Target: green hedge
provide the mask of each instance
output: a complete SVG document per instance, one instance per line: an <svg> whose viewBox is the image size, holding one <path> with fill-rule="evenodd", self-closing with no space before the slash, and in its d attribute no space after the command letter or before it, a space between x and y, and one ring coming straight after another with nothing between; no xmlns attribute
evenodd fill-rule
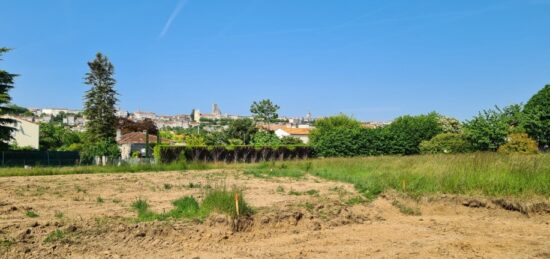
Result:
<svg viewBox="0 0 550 259"><path fill-rule="evenodd" d="M278 160L301 159L306 159L312 157L312 148L306 145L294 145L271 147L273 146L251 146L247 145L233 146L167 146L163 145L157 147L154 153L157 160L162 163L169 163L181 160L193 162L217 162L236 163L240 162L249 163Z"/></svg>

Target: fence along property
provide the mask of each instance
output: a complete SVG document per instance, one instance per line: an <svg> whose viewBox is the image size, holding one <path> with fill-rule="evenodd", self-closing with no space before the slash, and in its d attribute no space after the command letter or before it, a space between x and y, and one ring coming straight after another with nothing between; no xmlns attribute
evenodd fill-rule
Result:
<svg viewBox="0 0 550 259"><path fill-rule="evenodd" d="M237 163L241 162L246 163L251 163L267 161L298 159L309 159L312 155L312 151L311 147L303 145L294 145L292 146L265 147L249 146L157 146L155 149L155 156L161 163L170 163L180 160L184 160L194 162L214 162Z"/></svg>
<svg viewBox="0 0 550 259"><path fill-rule="evenodd" d="M79 152L51 151L1 151L0 158L1 159L0 164L2 166L23 166L27 165L34 166L40 165L45 166L60 166L75 165L79 163L80 157Z"/></svg>

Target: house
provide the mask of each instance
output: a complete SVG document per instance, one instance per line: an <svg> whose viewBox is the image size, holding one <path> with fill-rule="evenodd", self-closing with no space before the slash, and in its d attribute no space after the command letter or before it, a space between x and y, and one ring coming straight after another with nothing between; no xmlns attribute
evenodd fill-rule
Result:
<svg viewBox="0 0 550 259"><path fill-rule="evenodd" d="M309 141L310 128L296 128L284 127L280 127L274 130L274 132L277 137L282 138L288 136L295 137L301 140L301 141L306 144L310 142Z"/></svg>
<svg viewBox="0 0 550 259"><path fill-rule="evenodd" d="M121 154L121 159L125 160L129 159L133 153L138 152L140 153L140 156L144 156L146 148L146 134L142 132L133 132L129 133L119 136L117 131L117 141ZM157 136L149 134L148 136L149 148L149 154L152 155L152 148L157 142Z"/></svg>
<svg viewBox="0 0 550 259"><path fill-rule="evenodd" d="M7 118L15 120L15 123L6 125L16 129L11 133L13 138L9 144L16 145L19 147L30 147L34 149L39 149L39 124L33 122L20 117L10 116L3 116L3 118Z"/></svg>

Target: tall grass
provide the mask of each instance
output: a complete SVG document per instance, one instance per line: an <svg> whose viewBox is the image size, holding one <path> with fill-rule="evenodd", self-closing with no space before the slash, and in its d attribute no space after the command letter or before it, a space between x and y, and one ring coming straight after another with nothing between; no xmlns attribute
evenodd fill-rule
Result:
<svg viewBox="0 0 550 259"><path fill-rule="evenodd" d="M509 156L492 153L474 153L472 154L445 155L394 156L376 157L340 158L314 159L316 160L284 162L287 169L300 169L326 179L342 181L354 184L359 191L371 199L389 188L415 196L438 193L495 196L507 196L526 197L537 196L550 197L550 154ZM274 168L278 167L281 163L275 163Z"/></svg>
<svg viewBox="0 0 550 259"><path fill-rule="evenodd" d="M194 197L190 196L186 196L172 202L174 208L168 212L161 213L157 213L151 210L147 200L139 199L132 204L132 208L137 212L139 221L152 221L156 220L160 221L170 219L179 219L183 218L194 219L203 219L212 213L218 213L227 215L232 218L236 218L241 215L249 215L253 213L252 209L245 201L241 191L235 189L231 190L216 188L217 189L208 190L200 206ZM239 194L239 214L237 211L235 201L235 194Z"/></svg>

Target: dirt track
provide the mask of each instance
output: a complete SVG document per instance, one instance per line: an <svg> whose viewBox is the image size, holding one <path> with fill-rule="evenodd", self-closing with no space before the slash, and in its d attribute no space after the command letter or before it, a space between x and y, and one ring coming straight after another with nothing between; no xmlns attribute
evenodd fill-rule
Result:
<svg viewBox="0 0 550 259"><path fill-rule="evenodd" d="M351 185L326 181L310 177L298 180L285 178L257 178L237 172L210 171L206 172L187 172L27 177L0 178L0 258L23 257L114 258L244 258L248 257L265 258L362 258L367 257L384 258L448 258L550 258L550 214L525 215L493 206L471 208L463 206L462 199L439 197L435 200L416 202L388 194L369 204L347 205L346 201L358 196ZM193 195L200 200L206 186L238 186L244 188L245 198L257 211L243 232L232 232L230 220L221 215L213 215L202 223L187 220L135 223L135 214L129 205L138 198L146 198L156 211L170 210L170 201L186 195ZM391 203L396 200L421 211L419 216L404 215ZM63 230L64 236L52 242L45 242L46 237L56 229ZM32 218L24 214L30 209L39 216Z"/></svg>

